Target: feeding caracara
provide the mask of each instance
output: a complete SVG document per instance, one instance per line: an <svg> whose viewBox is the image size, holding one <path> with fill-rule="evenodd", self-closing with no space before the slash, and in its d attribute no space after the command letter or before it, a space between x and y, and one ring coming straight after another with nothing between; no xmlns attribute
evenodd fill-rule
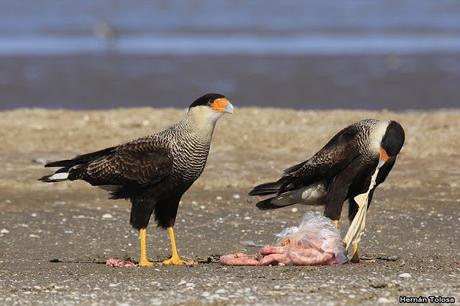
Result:
<svg viewBox="0 0 460 306"><path fill-rule="evenodd" d="M358 250L358 242L364 229L366 211L371 202L375 188L384 181L395 164L396 158L404 143L405 137L404 131L400 124L394 121L386 121L367 119L353 124L345 128L338 133L319 151L308 160L293 166L285 170L282 177L277 181L256 186L248 195L254 196L275 195L256 204L259 209L273 209L288 206L296 203L325 205L324 215L333 220L338 225L344 201L348 199L349 205L349 219L351 223L350 228L344 240L347 246L353 244L353 262L359 261Z"/></svg>

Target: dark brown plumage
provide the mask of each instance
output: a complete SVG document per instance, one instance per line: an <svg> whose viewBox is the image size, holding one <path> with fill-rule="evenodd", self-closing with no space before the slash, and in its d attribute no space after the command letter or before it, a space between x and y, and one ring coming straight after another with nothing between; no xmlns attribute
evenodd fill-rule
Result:
<svg viewBox="0 0 460 306"><path fill-rule="evenodd" d="M350 205L349 214L350 223L353 220L358 210L358 205L355 200L356 196L367 192L371 183L371 178L378 167L378 173L376 179L376 185L369 191L368 206L371 202L375 188L384 181L391 170L403 145L405 136L402 128L396 121L384 121L368 119L360 121L345 128L338 133L320 150L309 159L285 170L282 177L277 181L255 186L248 195L255 196L275 195L256 204L259 209L275 209L299 203L325 206L324 215L337 222L340 218L344 201L348 200Z"/></svg>
<svg viewBox="0 0 460 306"><path fill-rule="evenodd" d="M71 159L49 163L45 167L61 167L54 174L46 176L39 179L45 182L56 182L68 180L83 180L95 186L110 190L112 199L126 198L131 201L132 205L130 222L134 228L141 230L146 228L149 222L151 214L154 213L158 226L173 229L180 199L193 183L201 174L206 164L212 136L216 122L225 112L232 112L233 107L223 95L215 94L208 94L199 98L190 105L188 112L184 119L175 125L159 133L132 141L127 143L91 153L77 156Z"/></svg>

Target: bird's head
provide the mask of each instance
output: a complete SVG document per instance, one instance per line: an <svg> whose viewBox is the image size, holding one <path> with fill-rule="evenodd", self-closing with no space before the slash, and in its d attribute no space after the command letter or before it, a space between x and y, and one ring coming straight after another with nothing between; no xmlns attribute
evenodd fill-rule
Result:
<svg viewBox="0 0 460 306"><path fill-rule="evenodd" d="M390 121L382 138L380 150L379 166L382 166L388 159L395 158L400 151L404 143L405 139L405 135L404 131L402 127L398 122L394 121Z"/></svg>
<svg viewBox="0 0 460 306"><path fill-rule="evenodd" d="M233 113L233 106L225 96L220 94L214 93L209 93L200 97L193 102L189 107L188 113L205 118L211 121L217 121L220 117L226 113Z"/></svg>

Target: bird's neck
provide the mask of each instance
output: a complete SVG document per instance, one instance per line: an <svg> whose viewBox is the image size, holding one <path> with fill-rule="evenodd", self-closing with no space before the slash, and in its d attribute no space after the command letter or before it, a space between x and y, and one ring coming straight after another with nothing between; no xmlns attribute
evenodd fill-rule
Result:
<svg viewBox="0 0 460 306"><path fill-rule="evenodd" d="M205 139L210 139L212 136L218 117L218 115L214 116L204 112L188 112L184 119L181 122L187 130L189 134L190 133L200 138Z"/></svg>

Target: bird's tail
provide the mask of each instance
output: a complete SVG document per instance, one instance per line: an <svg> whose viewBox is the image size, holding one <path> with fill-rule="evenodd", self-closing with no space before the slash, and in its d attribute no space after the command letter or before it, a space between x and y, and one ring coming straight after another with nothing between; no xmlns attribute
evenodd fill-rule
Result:
<svg viewBox="0 0 460 306"><path fill-rule="evenodd" d="M288 206L295 204L300 203L308 205L321 205L324 201L322 200L327 193L326 183L322 181L306 186L301 187L293 190L289 190L285 192L281 189L281 192L275 196L262 201L256 204L257 208L264 210L271 209L275 209ZM291 180L287 180L284 184L288 183L289 184Z"/></svg>
<svg viewBox="0 0 460 306"><path fill-rule="evenodd" d="M49 183L50 182L59 182L68 180L69 173L68 172L70 168L61 168L53 174L44 176L38 179L40 181Z"/></svg>
<svg viewBox="0 0 460 306"><path fill-rule="evenodd" d="M277 196L259 202L256 204L257 208L258 208L262 210L276 209L292 205L297 203L297 201L296 201L291 198L287 196Z"/></svg>
<svg viewBox="0 0 460 306"><path fill-rule="evenodd" d="M275 182L271 182L259 185L253 188L249 193L250 196L260 196L274 194L278 194L282 188L288 184L290 180L290 178L286 177L282 177L282 178Z"/></svg>
<svg viewBox="0 0 460 306"><path fill-rule="evenodd" d="M54 174L41 177L39 180L45 182L57 182L69 180L73 180L78 179L78 175L80 171L75 171L80 169L89 163L100 158L111 154L115 151L116 147L111 147L106 149L86 154L76 156L72 159L66 160L62 160L51 162L46 164L45 167L61 167Z"/></svg>

